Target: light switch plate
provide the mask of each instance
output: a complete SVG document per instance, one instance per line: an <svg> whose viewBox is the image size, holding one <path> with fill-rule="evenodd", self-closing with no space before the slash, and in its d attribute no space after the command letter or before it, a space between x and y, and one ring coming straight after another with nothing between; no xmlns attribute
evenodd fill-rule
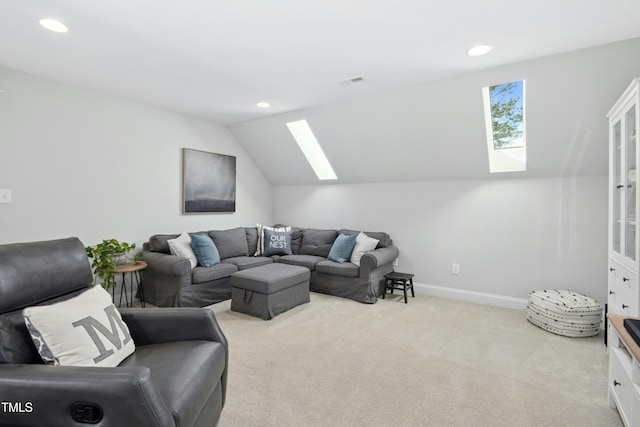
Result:
<svg viewBox="0 0 640 427"><path fill-rule="evenodd" d="M12 201L12 190L8 189L0 189L0 203L11 203Z"/></svg>

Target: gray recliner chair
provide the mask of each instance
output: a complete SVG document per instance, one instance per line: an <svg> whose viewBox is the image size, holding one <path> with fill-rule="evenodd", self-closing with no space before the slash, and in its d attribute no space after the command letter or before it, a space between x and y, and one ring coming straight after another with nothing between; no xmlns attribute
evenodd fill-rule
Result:
<svg viewBox="0 0 640 427"><path fill-rule="evenodd" d="M24 307L48 304L70 298L86 290L93 279L90 265L83 244L76 238L49 241L0 245L0 402L0 426L79 426L83 425L108 426L211 426L216 425L225 402L228 359L227 341L211 310L198 308L169 308L119 309L136 345L136 351L116 367L89 367L44 365L23 322L22 311Z"/></svg>

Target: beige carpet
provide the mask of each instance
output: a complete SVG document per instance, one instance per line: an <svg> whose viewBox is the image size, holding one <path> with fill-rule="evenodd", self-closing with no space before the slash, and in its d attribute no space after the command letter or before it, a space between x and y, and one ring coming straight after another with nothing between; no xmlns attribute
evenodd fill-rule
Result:
<svg viewBox="0 0 640 427"><path fill-rule="evenodd" d="M279 426L616 426L622 426L618 413L607 405L607 355L602 336L590 338L565 338L544 331L527 322L525 312L420 295L405 305L397 295L370 305L311 292L311 301L267 321L230 311L229 301L212 306L218 320L230 343L229 378L226 404L219 423L220 427Z"/></svg>

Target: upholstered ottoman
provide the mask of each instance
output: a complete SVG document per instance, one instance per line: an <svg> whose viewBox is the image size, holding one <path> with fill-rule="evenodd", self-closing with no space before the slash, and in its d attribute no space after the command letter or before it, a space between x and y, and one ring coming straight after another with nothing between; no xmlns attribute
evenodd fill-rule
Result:
<svg viewBox="0 0 640 427"><path fill-rule="evenodd" d="M268 320L296 306L310 301L309 288L310 270L304 267L285 264L275 263L239 271L231 275L232 298L231 310Z"/></svg>
<svg viewBox="0 0 640 427"><path fill-rule="evenodd" d="M528 299L528 313L527 320L533 324L547 331L560 335L572 337L584 337L593 336L599 333L602 316L602 307L596 300L568 290L540 290L531 292Z"/></svg>

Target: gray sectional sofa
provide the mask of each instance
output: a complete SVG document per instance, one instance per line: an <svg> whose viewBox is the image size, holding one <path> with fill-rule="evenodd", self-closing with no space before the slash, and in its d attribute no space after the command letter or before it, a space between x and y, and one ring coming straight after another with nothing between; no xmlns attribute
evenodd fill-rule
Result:
<svg viewBox="0 0 640 427"><path fill-rule="evenodd" d="M383 232L365 232L366 235L379 241L376 249L363 255L358 266L350 262L338 263L327 259L333 243L340 233L350 235L360 233L354 230L331 230L291 227L291 255L255 256L258 243L258 227L240 227L227 230L200 231L195 233L210 235L220 255L221 263L208 267L196 266L193 270L188 260L170 254L168 240L178 238L179 234L155 234L143 246L143 259L149 266L143 271L142 282L145 300L157 306L191 306L200 307L223 301L231 298L231 275L237 271L277 262L307 267L311 273L309 290L351 299L365 303L376 303L384 285L384 275L393 271L393 261L400 255L389 235Z"/></svg>

